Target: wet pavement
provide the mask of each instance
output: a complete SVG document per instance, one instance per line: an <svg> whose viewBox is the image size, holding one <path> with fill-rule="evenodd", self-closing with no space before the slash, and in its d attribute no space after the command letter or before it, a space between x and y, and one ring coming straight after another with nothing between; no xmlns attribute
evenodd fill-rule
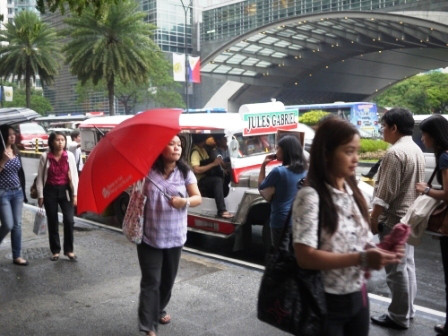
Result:
<svg viewBox="0 0 448 336"><path fill-rule="evenodd" d="M137 324L137 310L140 275L135 246L127 241L119 230L109 228L84 220L78 219L75 226L75 251L79 260L73 263L63 256L55 262L49 260L50 254L47 235L37 236L32 232L32 224L36 207L26 205L23 214L23 255L31 264L25 268L12 264L9 234L0 247L0 336L57 335L139 335ZM190 249L185 249L182 255L180 268L168 310L172 317L172 323L159 328L158 336L237 335L287 335L257 320L256 315L256 301L262 270L255 265L241 264L222 259L214 255L203 256ZM371 336L399 335L420 336L434 335L433 324L442 321L442 313L420 307L410 329L403 331L390 330L371 325ZM386 310L387 302L385 298L370 295L371 314L381 314ZM441 301L444 289L439 289Z"/></svg>

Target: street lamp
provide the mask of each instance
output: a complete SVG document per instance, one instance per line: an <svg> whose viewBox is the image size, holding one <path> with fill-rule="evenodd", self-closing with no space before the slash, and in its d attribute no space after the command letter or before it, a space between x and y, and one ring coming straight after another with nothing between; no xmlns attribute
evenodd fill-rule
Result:
<svg viewBox="0 0 448 336"><path fill-rule="evenodd" d="M185 92L186 110L187 114L189 110L189 104L188 87L189 83L188 68L188 63L187 42L187 21L188 11L192 6L192 0L190 0L188 5L186 5L186 1L184 4L184 0L181 0L181 1L184 11L185 16L184 17L184 43L185 65L185 79L184 88Z"/></svg>

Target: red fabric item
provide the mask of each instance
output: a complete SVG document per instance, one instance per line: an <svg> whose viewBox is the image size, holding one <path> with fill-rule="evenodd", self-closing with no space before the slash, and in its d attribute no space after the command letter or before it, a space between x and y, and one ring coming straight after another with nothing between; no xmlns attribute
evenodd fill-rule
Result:
<svg viewBox="0 0 448 336"><path fill-rule="evenodd" d="M78 189L78 198L77 213L80 214L87 211L101 213L106 207L110 203L129 186L147 175L153 163L169 142L180 130L179 119L182 110L176 109L160 108L140 113L122 122L104 136L89 155L81 173Z"/></svg>
<svg viewBox="0 0 448 336"><path fill-rule="evenodd" d="M406 242L410 233L410 228L408 225L401 223L397 223L393 228L391 232L391 233L384 237L384 239L377 246L385 250L391 251L395 251L397 245L404 245Z"/></svg>

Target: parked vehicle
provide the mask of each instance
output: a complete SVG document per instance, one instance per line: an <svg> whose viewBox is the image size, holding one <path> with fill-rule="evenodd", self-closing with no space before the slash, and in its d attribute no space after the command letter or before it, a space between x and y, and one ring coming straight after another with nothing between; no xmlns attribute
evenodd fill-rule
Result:
<svg viewBox="0 0 448 336"><path fill-rule="evenodd" d="M188 209L188 230L194 232L224 238L235 236L234 250L245 248L249 244L253 226L263 226L263 237L267 247L270 243L270 236L269 224L270 206L260 195L257 187L259 170L266 155L275 151L279 131L283 132L288 131L306 137L300 130L304 128L297 124L297 113L290 110L270 110L268 105L252 104L261 106L252 106L247 113L201 113L181 114L180 119L181 131L180 135L184 149L183 154L184 158L188 163L193 146L192 135L197 134L224 135L226 137L230 156L231 174L231 179L229 191L225 198L227 210L235 215L232 219L216 218L217 211L214 199L204 197L201 206ZM81 134L81 148L88 153L102 137L116 125L130 116L112 116L114 117L93 118L82 122L79 127ZM129 195L125 191L112 204L116 217L121 221L124 216L129 199ZM281 162L276 162L268 167L268 171Z"/></svg>
<svg viewBox="0 0 448 336"><path fill-rule="evenodd" d="M26 123L17 124L16 128L17 130L16 143L19 149L24 150L33 150L44 151L48 149L48 136L47 132L43 127L38 124L34 122Z"/></svg>
<svg viewBox="0 0 448 336"><path fill-rule="evenodd" d="M89 118L89 116L82 114L77 115L71 115L57 116L53 115L43 116L36 118L35 121L47 129L52 127L63 128L68 128L73 129L77 128L81 121L85 120Z"/></svg>
<svg viewBox="0 0 448 336"><path fill-rule="evenodd" d="M353 124L360 130L369 135L369 137L374 138L379 136L379 127L377 105L371 102L334 102L336 103L320 104L316 104L296 105L286 106L287 109L298 109L301 116L304 113L311 111L320 110L340 116L340 117L349 121Z"/></svg>

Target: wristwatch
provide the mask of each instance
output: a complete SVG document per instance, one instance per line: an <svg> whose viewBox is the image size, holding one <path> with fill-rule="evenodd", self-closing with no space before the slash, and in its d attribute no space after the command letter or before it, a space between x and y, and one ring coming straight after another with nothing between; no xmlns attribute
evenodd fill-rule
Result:
<svg viewBox="0 0 448 336"><path fill-rule="evenodd" d="M186 201L185 208L188 208L190 205L190 201L188 197L187 196Z"/></svg>
<svg viewBox="0 0 448 336"><path fill-rule="evenodd" d="M429 192L431 188L431 187L428 186L424 189L423 194L427 195Z"/></svg>

